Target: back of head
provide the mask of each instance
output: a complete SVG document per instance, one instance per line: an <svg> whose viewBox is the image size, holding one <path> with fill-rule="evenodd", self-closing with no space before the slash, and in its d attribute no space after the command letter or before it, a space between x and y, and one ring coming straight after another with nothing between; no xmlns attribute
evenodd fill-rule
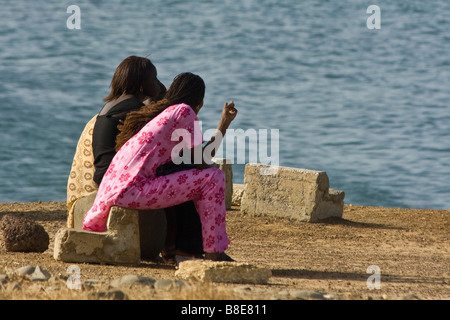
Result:
<svg viewBox="0 0 450 320"><path fill-rule="evenodd" d="M168 107L174 105L184 103L194 108L201 104L204 98L205 90L205 83L201 77L189 72L185 73L182 73L175 77L164 98L159 101L150 103L149 105L143 106L140 110L131 112L127 116L123 124L119 126L120 133L118 135L116 139L116 152L133 136L142 129L145 125Z"/></svg>
<svg viewBox="0 0 450 320"><path fill-rule="evenodd" d="M187 73L182 73L176 76L173 81L164 98L167 99L169 104L172 105L184 103L194 108L200 104L203 100L205 93L205 84L202 78L199 76L189 72L185 72Z"/></svg>
<svg viewBox="0 0 450 320"><path fill-rule="evenodd" d="M147 83L152 76L156 74L156 68L151 61L147 58L135 56L129 56L121 62L116 69L110 85L111 91L107 97L102 100L109 101L119 98L123 94L128 94L136 96L150 96L150 93L145 91L149 89Z"/></svg>

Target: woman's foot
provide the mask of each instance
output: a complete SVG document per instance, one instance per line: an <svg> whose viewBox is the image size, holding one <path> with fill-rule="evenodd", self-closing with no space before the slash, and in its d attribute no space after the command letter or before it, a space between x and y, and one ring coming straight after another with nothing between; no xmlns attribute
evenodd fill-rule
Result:
<svg viewBox="0 0 450 320"><path fill-rule="evenodd" d="M175 250L171 251L172 250L162 250L160 256L161 254L162 261L163 259L164 264L171 265L176 265L175 252Z"/></svg>
<svg viewBox="0 0 450 320"><path fill-rule="evenodd" d="M215 252L213 253L205 253L205 255L204 255L206 260L219 261L223 261L234 262L235 260L233 259L224 252L219 252L221 253Z"/></svg>

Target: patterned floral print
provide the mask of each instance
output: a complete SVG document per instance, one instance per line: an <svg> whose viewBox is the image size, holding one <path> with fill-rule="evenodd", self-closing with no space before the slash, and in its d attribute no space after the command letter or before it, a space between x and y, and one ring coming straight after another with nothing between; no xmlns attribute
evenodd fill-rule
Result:
<svg viewBox="0 0 450 320"><path fill-rule="evenodd" d="M118 206L139 209L156 209L174 206L187 201L193 201L199 214L202 225L203 246L204 252L222 252L227 249L229 242L226 232L226 210L224 201L225 195L225 178L223 173L220 169L214 168L185 170L165 176L156 177L156 168L161 165L171 160L171 150L180 143L178 137L172 134L175 129L184 129L190 132L201 132L196 114L187 104L180 104L168 108L150 122L118 151L102 181L93 206L86 214L83 224L83 229L94 231L104 231L111 206ZM190 142L183 138L181 143L187 148L191 148L203 142L202 137L194 137Z"/></svg>

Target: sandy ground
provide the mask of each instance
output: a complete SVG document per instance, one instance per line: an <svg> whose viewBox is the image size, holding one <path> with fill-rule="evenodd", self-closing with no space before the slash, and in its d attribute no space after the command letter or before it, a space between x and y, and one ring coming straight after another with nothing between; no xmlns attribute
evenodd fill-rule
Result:
<svg viewBox="0 0 450 320"><path fill-rule="evenodd" d="M233 207L227 214L227 228L231 243L227 253L238 261L266 267L272 269L272 277L267 285L218 284L206 285L199 289L165 296L154 291L145 293L140 289L125 291L129 299L247 299L251 300L272 299L293 299L296 291L305 290L323 293L329 299L365 300L370 299L407 299L450 300L450 210L416 210L345 205L343 218L319 223L306 223L270 217L254 217L241 214L238 207ZM67 279L69 264L53 260L53 241L56 230L65 226L66 214L64 202L47 202L43 203L10 203L0 204L0 218L7 212L30 218L43 225L50 236L50 248L43 253L24 253L0 252L0 274L28 265L41 265L53 275ZM161 279L174 279L175 267L143 260L140 265L135 267L80 264L81 280L96 279L106 283L126 274L133 274ZM0 291L0 299L88 299L90 290L50 290L51 284L39 284L17 280L20 284L20 290L9 289L7 282ZM380 287L376 288L375 275L367 272L368 266L378 266ZM368 277L374 280L369 282L373 289L368 288Z"/></svg>

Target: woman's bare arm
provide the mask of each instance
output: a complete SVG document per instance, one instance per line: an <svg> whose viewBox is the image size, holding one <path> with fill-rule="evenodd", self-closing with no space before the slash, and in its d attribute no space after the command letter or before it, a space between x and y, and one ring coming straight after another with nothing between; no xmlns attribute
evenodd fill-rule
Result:
<svg viewBox="0 0 450 320"><path fill-rule="evenodd" d="M237 110L235 107L234 101L231 101L229 104L226 102L222 111L221 118L213 136L211 138L209 142L203 147L203 149L201 145L193 149L194 153L191 153L193 161L195 152L201 152L202 156L202 163L200 164L196 163L197 168L201 169L209 166L212 164L212 160L224 137L228 128L231 123L235 118L237 114ZM196 148L202 148L197 150Z"/></svg>

